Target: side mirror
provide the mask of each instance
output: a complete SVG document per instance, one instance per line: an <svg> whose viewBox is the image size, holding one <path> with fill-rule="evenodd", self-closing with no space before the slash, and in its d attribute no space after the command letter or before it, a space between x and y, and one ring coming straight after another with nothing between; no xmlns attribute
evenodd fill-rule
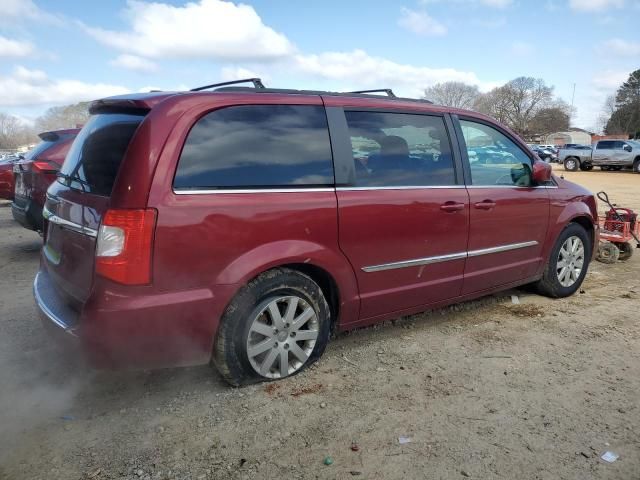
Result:
<svg viewBox="0 0 640 480"><path fill-rule="evenodd" d="M625 144L623 148L624 150L628 152L632 152L632 147L630 145L626 144Z"/></svg>
<svg viewBox="0 0 640 480"><path fill-rule="evenodd" d="M532 179L535 184L545 184L551 180L552 168L548 163L541 161L535 161L533 164L533 168Z"/></svg>

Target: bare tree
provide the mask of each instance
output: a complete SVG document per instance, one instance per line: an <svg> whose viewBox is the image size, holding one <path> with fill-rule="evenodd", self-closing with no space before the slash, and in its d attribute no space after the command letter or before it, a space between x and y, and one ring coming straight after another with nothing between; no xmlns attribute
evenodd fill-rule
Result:
<svg viewBox="0 0 640 480"><path fill-rule="evenodd" d="M548 134L553 132L564 131L568 130L570 122L570 113L571 109L565 102L557 101L552 105L539 109L531 119L528 125L528 131L539 134Z"/></svg>
<svg viewBox="0 0 640 480"><path fill-rule="evenodd" d="M510 105L508 92L505 86L495 88L488 92L479 96L474 103L473 109L481 113L483 113L494 118L500 122L507 124L510 118Z"/></svg>
<svg viewBox="0 0 640 480"><path fill-rule="evenodd" d="M616 110L616 106L615 95L611 95L607 96L603 105L601 112L597 118L597 127L600 132L604 132L608 122Z"/></svg>
<svg viewBox="0 0 640 480"><path fill-rule="evenodd" d="M450 82L438 83L424 90L424 98L434 102L434 103L450 107L468 109L472 108L480 93L477 86L467 85L461 82L450 81Z"/></svg>
<svg viewBox="0 0 640 480"><path fill-rule="evenodd" d="M0 112L0 149L6 149L13 150L20 146L31 143L37 140L32 128L22 123L17 117L4 113Z"/></svg>
<svg viewBox="0 0 640 480"><path fill-rule="evenodd" d="M508 98L509 110L508 114L510 126L517 132L522 135L527 135L530 131L529 125L532 119L539 110L549 105L553 98L553 87L547 87L542 79L535 79L531 77L519 77L505 84L506 94Z"/></svg>
<svg viewBox="0 0 640 480"><path fill-rule="evenodd" d="M76 104L49 108L43 115L36 119L35 124L36 128L40 132L60 129L73 128L79 125L83 125L87 121L89 116L88 107L89 102L81 102Z"/></svg>
<svg viewBox="0 0 640 480"><path fill-rule="evenodd" d="M485 94L480 96L475 103L475 109L495 118L499 121L506 124L522 136L526 136L534 131L531 120L542 110L556 107L561 104L553 103L553 87L546 86L543 80L530 77L518 77L504 85L496 88ZM562 105L561 110L565 111Z"/></svg>

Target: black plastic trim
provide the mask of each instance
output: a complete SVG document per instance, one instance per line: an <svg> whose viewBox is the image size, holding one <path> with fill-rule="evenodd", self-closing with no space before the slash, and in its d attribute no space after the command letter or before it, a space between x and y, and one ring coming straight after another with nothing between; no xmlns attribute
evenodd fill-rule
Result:
<svg viewBox="0 0 640 480"><path fill-rule="evenodd" d="M460 137L450 114L445 114L444 118L445 122L445 126L449 136L454 162L455 175L456 183L459 185L465 185L465 162L462 155L462 150L460 146Z"/></svg>
<svg viewBox="0 0 640 480"><path fill-rule="evenodd" d="M329 130L329 134L331 142L331 148L333 156L335 184L337 186L349 186L355 184L355 168L352 149L345 115L342 107L325 107Z"/></svg>

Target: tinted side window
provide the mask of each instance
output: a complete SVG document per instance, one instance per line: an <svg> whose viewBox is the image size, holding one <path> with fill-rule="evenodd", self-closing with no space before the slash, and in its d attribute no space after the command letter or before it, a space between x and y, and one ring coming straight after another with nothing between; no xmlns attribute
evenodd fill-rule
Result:
<svg viewBox="0 0 640 480"><path fill-rule="evenodd" d="M200 188L211 189L326 186L334 183L333 165L326 116L323 106L266 105L228 107L212 112L199 119L189 133L182 150L173 186L179 189Z"/></svg>
<svg viewBox="0 0 640 480"><path fill-rule="evenodd" d="M599 141L596 148L597 150L608 149L613 149L614 147L614 142L612 141Z"/></svg>
<svg viewBox="0 0 640 480"><path fill-rule="evenodd" d="M623 141L614 141L614 149L623 149L623 148L625 144Z"/></svg>
<svg viewBox="0 0 640 480"><path fill-rule="evenodd" d="M75 139L65 159L61 171L65 176L64 180L60 177L59 181L77 189L101 195L110 195L116 177L128 146L137 128L144 117L140 115L111 113L92 116Z"/></svg>
<svg viewBox="0 0 640 480"><path fill-rule="evenodd" d="M455 185L455 173L449 140L442 117L413 114L345 111L350 136L355 166L356 186L442 186Z"/></svg>
<svg viewBox="0 0 640 480"><path fill-rule="evenodd" d="M473 185L490 186L500 185L527 186L532 185L532 162L528 155L514 142L505 135L493 127L479 123L461 119L460 123L466 145L470 166Z"/></svg>

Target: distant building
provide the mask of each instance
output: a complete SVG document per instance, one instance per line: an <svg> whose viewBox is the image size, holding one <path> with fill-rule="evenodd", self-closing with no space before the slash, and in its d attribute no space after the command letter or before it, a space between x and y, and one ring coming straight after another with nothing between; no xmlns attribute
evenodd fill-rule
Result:
<svg viewBox="0 0 640 480"><path fill-rule="evenodd" d="M560 146L572 143L572 144L591 145L594 133L578 128L571 128L567 131L553 133L546 136L546 144Z"/></svg>
<svg viewBox="0 0 640 480"><path fill-rule="evenodd" d="M629 138L627 134L605 135L600 135L578 128L570 128L568 131L552 133L545 137L545 144L561 146L569 143L573 144L590 145L600 140L616 140L614 139L626 140Z"/></svg>

